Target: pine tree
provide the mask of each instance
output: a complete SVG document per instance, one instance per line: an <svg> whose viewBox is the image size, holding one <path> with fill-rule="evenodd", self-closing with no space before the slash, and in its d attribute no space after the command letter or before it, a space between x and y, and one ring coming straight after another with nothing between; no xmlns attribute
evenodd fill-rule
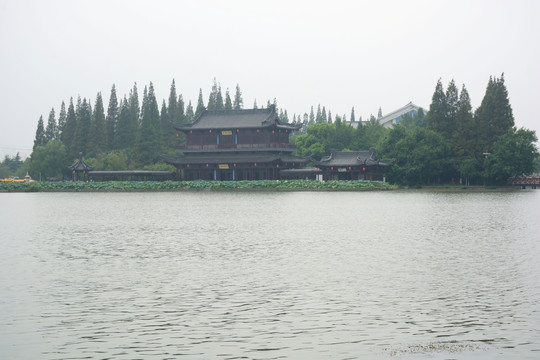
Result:
<svg viewBox="0 0 540 360"><path fill-rule="evenodd" d="M205 107L203 99L202 89L200 89L198 98L197 105L194 116L196 120L205 110Z"/></svg>
<svg viewBox="0 0 540 360"><path fill-rule="evenodd" d="M46 139L44 127L43 116L40 116L37 127L35 137L33 148L33 151L35 151L37 147L46 145Z"/></svg>
<svg viewBox="0 0 540 360"><path fill-rule="evenodd" d="M45 131L45 139L46 143L51 140L56 139L57 131L57 127L54 108L52 108L49 114L48 122Z"/></svg>
<svg viewBox="0 0 540 360"><path fill-rule="evenodd" d="M446 116L449 128L448 131L453 133L455 118L458 106L459 98L458 91L453 78L448 85L445 96L446 98L447 113Z"/></svg>
<svg viewBox="0 0 540 360"><path fill-rule="evenodd" d="M328 123L332 123L332 117L330 109L328 112Z"/></svg>
<svg viewBox="0 0 540 360"><path fill-rule="evenodd" d="M239 85L237 83L236 88L236 90L233 105L233 109L238 110L242 109L243 108L243 104L242 93L241 93Z"/></svg>
<svg viewBox="0 0 540 360"><path fill-rule="evenodd" d="M160 116L157 102L154 91L153 85L151 82L148 89L145 87L143 99L142 115L141 124L138 134L135 148L136 152L135 156L137 161L142 165L153 164L158 157L162 147L162 143L160 121Z"/></svg>
<svg viewBox="0 0 540 360"><path fill-rule="evenodd" d="M70 98L70 104L69 104L65 123L60 138L63 143L66 147L67 153L70 159L75 156L75 140L77 125L77 121L74 104L73 103L73 98Z"/></svg>
<svg viewBox="0 0 540 360"><path fill-rule="evenodd" d="M168 117L168 121L170 124L179 123L180 123L180 121L178 113L178 102L175 84L174 78L171 84L167 110Z"/></svg>
<svg viewBox="0 0 540 360"><path fill-rule="evenodd" d="M378 112L377 119L379 119L383 117L382 110L381 106L380 108L379 106Z"/></svg>
<svg viewBox="0 0 540 360"><path fill-rule="evenodd" d="M190 123L194 121L195 117L195 116L192 104L190 99L186 108L185 119L186 119L186 123Z"/></svg>
<svg viewBox="0 0 540 360"><path fill-rule="evenodd" d="M441 80L440 78L436 85L435 91L432 97L432 102L430 105L430 109L427 116L427 128L430 130L445 134L448 139L447 113L448 114L446 98Z"/></svg>
<svg viewBox="0 0 540 360"><path fill-rule="evenodd" d="M351 123L356 121L354 109L354 107L353 105L351 112Z"/></svg>
<svg viewBox="0 0 540 360"><path fill-rule="evenodd" d="M216 96L216 110L223 110L224 108L224 103L222 94L221 90L221 86L219 84L218 89Z"/></svg>
<svg viewBox="0 0 540 360"><path fill-rule="evenodd" d="M66 110L65 103L66 102L62 101L61 107L58 120L57 131L55 137L55 138L60 139L61 139L63 130L65 125L67 115Z"/></svg>
<svg viewBox="0 0 540 360"><path fill-rule="evenodd" d="M106 125L106 137L107 141L106 146L106 150L113 150L115 141L114 139L119 115L119 106L115 86L113 83L111 90L108 106L106 120L105 119Z"/></svg>
<svg viewBox="0 0 540 360"><path fill-rule="evenodd" d="M168 109L165 100L163 100L161 109L160 114L161 130L160 132L162 136L162 143L164 148L169 148L174 146L175 140L174 132L172 127L172 123L170 120L171 116L168 113ZM176 100L176 95L175 98Z"/></svg>
<svg viewBox="0 0 540 360"><path fill-rule="evenodd" d="M92 110L89 101L85 98L81 101L79 96L76 113L77 121L77 125L74 144L74 149L77 154L81 152L85 154L89 151L88 144L89 136L92 119Z"/></svg>
<svg viewBox="0 0 540 360"><path fill-rule="evenodd" d="M458 168L463 160L467 158L471 158L475 156L475 141L476 135L470 98L467 90L463 84L459 98L456 104L455 121L455 129L452 138L452 142L454 150L454 155L456 159L457 167Z"/></svg>
<svg viewBox="0 0 540 360"><path fill-rule="evenodd" d="M313 125L315 122L315 118L314 109L312 105L311 108L309 116L309 120L308 125Z"/></svg>
<svg viewBox="0 0 540 360"><path fill-rule="evenodd" d="M207 105L207 110L211 111L216 110L217 110L217 101L218 87L217 83L216 78L214 78L213 83L209 97Z"/></svg>
<svg viewBox="0 0 540 360"><path fill-rule="evenodd" d="M130 104L124 95L124 99L120 101L120 108L116 132L114 140L115 144L115 149L128 149L133 147L135 143L138 130L138 124L133 121L133 117L130 110Z"/></svg>
<svg viewBox="0 0 540 360"><path fill-rule="evenodd" d="M327 116L325 106L323 106L321 115L322 123L327 123Z"/></svg>
<svg viewBox="0 0 540 360"><path fill-rule="evenodd" d="M178 120L176 121L180 124L182 124L186 122L185 105L183 98L184 97L180 94L178 97L177 108L177 114Z"/></svg>
<svg viewBox="0 0 540 360"><path fill-rule="evenodd" d="M504 81L504 73L499 79L490 77L485 95L480 106L475 113L475 120L478 126L479 138L479 152L488 153L492 151L494 144L499 137L503 135L514 126L514 121L512 109L508 97L508 93Z"/></svg>
<svg viewBox="0 0 540 360"><path fill-rule="evenodd" d="M140 123L140 108L138 96L137 86L136 82L130 92L129 99L128 105L129 103L130 117L130 121L134 124L137 131Z"/></svg>
<svg viewBox="0 0 540 360"><path fill-rule="evenodd" d="M89 132L88 147L86 151L92 154L96 154L105 151L107 148L107 135L105 123L105 118L104 107L102 97L100 91L97 94Z"/></svg>
<svg viewBox="0 0 540 360"><path fill-rule="evenodd" d="M315 122L317 123L321 123L323 122L322 113L321 107L319 103L318 105L316 115Z"/></svg>
<svg viewBox="0 0 540 360"><path fill-rule="evenodd" d="M229 89L226 90L225 98L224 109L227 110L232 110L233 108L233 107L229 92Z"/></svg>

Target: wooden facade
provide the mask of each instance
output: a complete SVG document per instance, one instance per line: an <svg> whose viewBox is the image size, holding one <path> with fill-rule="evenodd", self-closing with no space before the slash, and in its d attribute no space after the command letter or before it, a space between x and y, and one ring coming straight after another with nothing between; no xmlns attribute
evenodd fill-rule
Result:
<svg viewBox="0 0 540 360"><path fill-rule="evenodd" d="M292 132L298 130L299 126L284 124L280 122L274 107L272 106L267 109L204 111L193 123L174 127L177 131L185 134L186 143L178 148L182 156L175 158L165 158L166 162L173 165L177 168L179 178L186 180L210 180L223 181L280 179L280 170L305 167L309 159L292 155L296 148L289 141L289 137Z"/></svg>

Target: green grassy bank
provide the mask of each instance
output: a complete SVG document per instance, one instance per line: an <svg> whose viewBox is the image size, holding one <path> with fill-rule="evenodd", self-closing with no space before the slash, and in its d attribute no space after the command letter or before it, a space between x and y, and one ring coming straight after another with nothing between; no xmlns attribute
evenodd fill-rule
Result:
<svg viewBox="0 0 540 360"><path fill-rule="evenodd" d="M100 191L195 191L199 190L220 191L254 190L287 191L352 191L385 190L397 189L397 186L377 181L329 181L323 182L312 180L271 180L249 181L201 181L196 181L121 181L99 182L49 182L15 183L10 182L0 183L0 192L77 192Z"/></svg>

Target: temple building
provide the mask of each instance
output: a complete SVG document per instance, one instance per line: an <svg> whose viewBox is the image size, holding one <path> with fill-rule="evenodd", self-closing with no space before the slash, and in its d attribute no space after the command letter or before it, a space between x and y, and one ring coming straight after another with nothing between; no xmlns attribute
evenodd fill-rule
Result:
<svg viewBox="0 0 540 360"><path fill-rule="evenodd" d="M280 122L274 105L266 109L255 109L204 111L194 122L184 125L174 125L176 130L185 134L186 143L177 149L184 155L176 158L164 158L165 162L174 165L178 171L178 177L183 180L249 180L280 179L280 171L286 169L293 169L304 168L310 159L292 155L296 150L295 146L289 142L289 135L299 129L302 125L293 125Z"/></svg>
<svg viewBox="0 0 540 360"><path fill-rule="evenodd" d="M374 149L367 151L354 151L342 152L332 151L330 156L324 157L319 161L314 163L322 172L323 180L362 180L383 181L385 180L383 172L389 169L392 163L382 161L376 158Z"/></svg>

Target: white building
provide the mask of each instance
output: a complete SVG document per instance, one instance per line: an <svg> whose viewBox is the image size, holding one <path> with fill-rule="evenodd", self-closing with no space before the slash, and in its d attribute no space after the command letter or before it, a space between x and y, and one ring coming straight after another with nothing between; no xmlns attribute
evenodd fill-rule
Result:
<svg viewBox="0 0 540 360"><path fill-rule="evenodd" d="M417 115L420 108L422 107L415 105L410 101L408 104L392 112L385 115L378 119L379 123L388 128L393 126L395 124L399 124L403 117L408 114L413 117ZM422 109L424 112L425 114L425 109Z"/></svg>

